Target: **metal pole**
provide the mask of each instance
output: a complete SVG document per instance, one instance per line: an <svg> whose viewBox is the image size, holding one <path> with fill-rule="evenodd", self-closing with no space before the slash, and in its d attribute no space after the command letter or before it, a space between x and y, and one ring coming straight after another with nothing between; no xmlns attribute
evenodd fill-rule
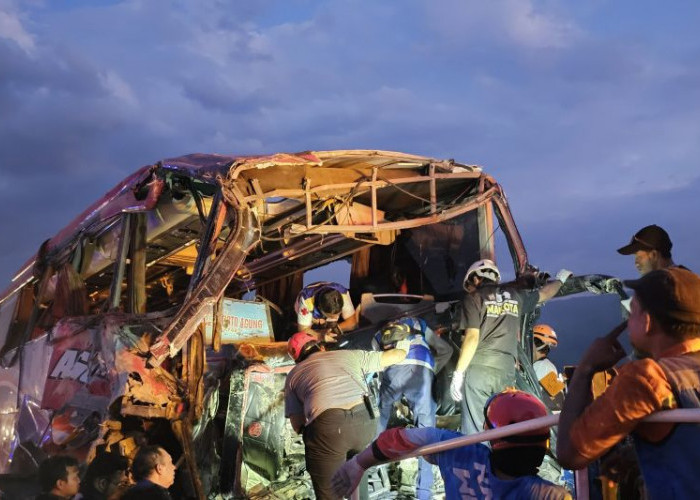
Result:
<svg viewBox="0 0 700 500"><path fill-rule="evenodd" d="M397 461L436 453L473 444L484 441L488 441L547 427L558 425L559 414L554 414L538 418L484 431L474 434L462 436L448 440L423 446L392 461ZM700 409L676 409L657 412L640 421L649 423L700 423Z"/></svg>
<svg viewBox="0 0 700 500"><path fill-rule="evenodd" d="M130 243L131 233L132 214L126 213L121 216L122 224L117 256L113 268L113 275L110 289L109 304L109 309L114 310L118 309L121 301L122 284L125 272L126 262L129 247Z"/></svg>

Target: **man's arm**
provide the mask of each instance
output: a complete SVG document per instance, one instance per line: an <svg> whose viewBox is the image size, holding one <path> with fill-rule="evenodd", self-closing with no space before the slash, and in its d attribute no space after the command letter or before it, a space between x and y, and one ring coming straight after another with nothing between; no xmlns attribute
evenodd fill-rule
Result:
<svg viewBox="0 0 700 500"><path fill-rule="evenodd" d="M452 379L450 387L450 392L454 401L461 401L463 397L463 389L464 375L466 370L474 356L479 343L480 329L476 328L467 328L465 334L460 352L459 358Z"/></svg>
<svg viewBox="0 0 700 500"><path fill-rule="evenodd" d="M358 306L352 315L338 324L342 331L348 331L353 330L359 325L360 306Z"/></svg>
<svg viewBox="0 0 700 500"><path fill-rule="evenodd" d="M582 455L571 440L571 428L576 420L592 402L591 383L594 373L611 368L626 355L617 338L627 326L625 321L610 332L607 336L596 339L584 355L581 361L574 371L559 419L557 439L557 458L559 463L567 469L580 469L588 465L592 460Z"/></svg>
<svg viewBox="0 0 700 500"><path fill-rule="evenodd" d="M410 348L410 341L406 340L397 342L396 348L381 352L380 364L380 368L384 368L400 362L404 360Z"/></svg>
<svg viewBox="0 0 700 500"><path fill-rule="evenodd" d="M578 365L570 382L568 390L559 419L557 439L557 460L563 467L573 470L584 468L590 461L579 453L571 441L570 432L572 425L575 420L592 401L591 383L594 372L589 366Z"/></svg>
<svg viewBox="0 0 700 500"><path fill-rule="evenodd" d="M559 291L563 285L569 278L572 274L572 272L565 269L561 269L557 274L554 281L548 283L543 286L539 291L539 296L538 303L543 303L555 296Z"/></svg>
<svg viewBox="0 0 700 500"><path fill-rule="evenodd" d="M290 422L293 429L297 434L301 434L306 423L305 418L303 414L294 414L289 416Z"/></svg>
<svg viewBox="0 0 700 500"><path fill-rule="evenodd" d="M332 479L332 486L336 495L340 497L349 497L357 487L365 470L373 466L387 462L412 451L422 446L439 440L439 430L432 428L395 428L383 432L364 450L345 463L334 475Z"/></svg>
<svg viewBox="0 0 700 500"><path fill-rule="evenodd" d="M462 344L458 361L456 367L456 371L463 372L466 370L474 356L476 350L478 346L480 333L480 329L476 328L466 328L465 335Z"/></svg>
<svg viewBox="0 0 700 500"><path fill-rule="evenodd" d="M293 389L292 384L293 377L287 376L285 383L284 392L285 416L290 419L290 423L295 432L300 433L305 424L304 405Z"/></svg>

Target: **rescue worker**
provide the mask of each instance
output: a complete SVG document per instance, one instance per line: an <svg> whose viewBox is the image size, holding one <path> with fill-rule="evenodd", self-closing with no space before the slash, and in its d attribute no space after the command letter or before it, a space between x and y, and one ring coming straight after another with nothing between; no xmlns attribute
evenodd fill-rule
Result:
<svg viewBox="0 0 700 500"><path fill-rule="evenodd" d="M297 326L299 331L316 332L320 341L336 341L338 333L355 329L359 322L359 310L354 307L347 288L337 283L324 281L313 283L303 288L298 295L295 304L295 311L297 315Z"/></svg>
<svg viewBox="0 0 700 500"><path fill-rule="evenodd" d="M491 448L479 443L440 452L424 457L430 462L438 466L445 484L445 495L448 500L465 498L476 499L571 499L566 490L537 476L537 471L546 453L550 434L546 428L490 441ZM348 497L357 486L364 471L370 467L397 459L423 446L462 436L452 431L434 428L395 428L384 432L368 447L345 463L332 478L335 495ZM546 407L534 396L524 392L511 389L491 396L483 410L485 417L485 429L497 428L547 415Z"/></svg>
<svg viewBox="0 0 700 500"><path fill-rule="evenodd" d="M343 462L366 446L376 434L377 416L366 381L366 376L403 360L409 348L409 341L398 341L396 348L381 352L353 350L338 350L326 351L323 343L319 342L316 336L307 332L298 332L288 340L288 352L297 364L287 376L285 386L285 414L295 431L303 436L307 470L310 474L317 500L336 498L332 493L330 482L332 475Z"/></svg>
<svg viewBox="0 0 700 500"><path fill-rule="evenodd" d="M687 423L646 424L639 421L655 411L676 408L700 408L700 277L685 269L671 267L646 273L639 279L624 283L635 292L627 325L630 341L639 359L623 365L604 393L592 402L591 381L595 373L611 368L627 354L616 337L626 328L624 323L604 337L596 339L586 352L574 371L560 417L557 450L558 459L563 466L573 469L585 467L631 433L649 498L695 498L698 490L696 464L700 463L700 425Z"/></svg>
<svg viewBox="0 0 700 500"><path fill-rule="evenodd" d="M548 396L545 403L552 410L560 410L564 395L564 390L566 386L562 375L559 373L557 368L548 357L551 349L556 347L558 343L557 335L553 328L546 324L538 324L533 327L533 355L534 359L533 366L534 371L540 384Z"/></svg>
<svg viewBox="0 0 700 500"><path fill-rule="evenodd" d="M465 332L460 354L450 387L452 397L456 401L461 401L462 416L462 433L467 434L478 432L483 428L483 406L490 396L501 391L506 387L515 385L515 372L518 342L522 315L535 310L536 304L544 302L554 296L572 273L564 268L558 272L555 280L546 284L538 290L523 290L512 285L500 286L500 272L493 261L486 259L473 263L465 275L463 285L467 293L464 299L460 327Z"/></svg>
<svg viewBox="0 0 700 500"><path fill-rule="evenodd" d="M676 266L673 261L671 251L672 243L668 234L664 229L657 225L649 225L638 231L631 239L629 244L618 249L617 252L623 255L629 255L634 254L635 266L641 276L651 271Z"/></svg>
<svg viewBox="0 0 700 500"><path fill-rule="evenodd" d="M412 424L418 427L431 427L435 425L436 404L432 396L432 385L435 374L441 370L451 357L452 347L433 332L424 319L416 317L406 317L390 322L377 332L373 340L373 345L384 350L394 348L399 340L406 340L411 343L406 359L385 369L382 373L380 380L379 400L380 416L378 430L380 432L386 429L395 403L405 397L412 415ZM417 498L423 500L431 499L431 488L433 481L432 466L423 459L419 459L419 471L417 479ZM438 359L433 355L431 348L435 350Z"/></svg>

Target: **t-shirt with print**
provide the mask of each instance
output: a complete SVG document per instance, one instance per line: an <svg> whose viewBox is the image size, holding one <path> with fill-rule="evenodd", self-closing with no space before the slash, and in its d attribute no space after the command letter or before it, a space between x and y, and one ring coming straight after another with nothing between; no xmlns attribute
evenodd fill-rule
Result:
<svg viewBox="0 0 700 500"><path fill-rule="evenodd" d="M445 485L446 500L464 499L485 500L503 499L507 500L528 499L562 500L572 498L565 489L537 476L524 476L512 479L500 479L492 472L490 462L490 449L481 443L461 447L425 456L427 461L438 466ZM392 459L426 445L440 442L464 436L461 433L429 427L428 428L394 429L381 434L375 443L379 451L385 458Z"/></svg>
<svg viewBox="0 0 700 500"><path fill-rule="evenodd" d="M529 291L521 290L511 287L503 287L496 285L486 285L465 296L463 303L462 316L459 329L475 328L480 330L479 341L472 363L477 364L482 364L499 368L505 357L517 358L517 344L520 332L521 318L523 314L534 311L540 295L537 290Z"/></svg>

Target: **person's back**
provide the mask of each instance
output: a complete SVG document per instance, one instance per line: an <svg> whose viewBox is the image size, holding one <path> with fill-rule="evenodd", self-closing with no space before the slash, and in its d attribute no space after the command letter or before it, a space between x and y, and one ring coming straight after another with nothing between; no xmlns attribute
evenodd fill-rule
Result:
<svg viewBox="0 0 700 500"><path fill-rule="evenodd" d="M445 451L432 456L432 460L439 467L444 481L447 500L464 498L487 499L521 499L525 498L540 499L560 499L567 498L568 494L563 488L532 474L517 477L501 478L493 469L491 463L491 451L486 445L480 444L472 445ZM434 429L436 435L430 442L444 441L464 436L454 431ZM459 491L459 495L454 494Z"/></svg>
<svg viewBox="0 0 700 500"><path fill-rule="evenodd" d="M555 485L537 476L537 472L546 454L550 433L546 427L523 432L516 436L507 436L490 441L491 448L479 443L454 448L423 456L428 462L438 465L445 485L446 499L552 499L570 500L571 496L563 487ZM356 487L367 468L389 461L398 460L422 447L464 436L456 432L431 427L427 428L396 428L383 432L370 446L344 464L333 476L333 486L335 494L348 496ZM491 397L484 408L486 429L493 429L546 416L547 411L543 403L531 394L509 389Z"/></svg>
<svg viewBox="0 0 700 500"><path fill-rule="evenodd" d="M147 480L139 482L127 490L120 498L120 500L173 500L167 489L161 487Z"/></svg>
<svg viewBox="0 0 700 500"><path fill-rule="evenodd" d="M312 420L329 408L343 408L354 402L362 401L362 395L367 392L364 375L380 370L378 353L354 350L339 350L318 352L313 354L292 369L286 380L286 390L292 390L303 401L307 420Z"/></svg>
<svg viewBox="0 0 700 500"><path fill-rule="evenodd" d="M432 397L432 389L435 367L435 361L426 337L426 331L434 336L424 319L416 317L406 317L387 323L375 336L373 343L377 348L386 349L394 347L397 340L402 339L411 343L406 357L403 361L385 369L380 378L379 403L380 417L378 431L385 430L394 411L394 404L403 400L410 410L412 425L419 427L431 427L435 425L435 403ZM418 472L416 479L416 497L420 500L430 499L433 480L432 466L423 459L419 459Z"/></svg>
<svg viewBox="0 0 700 500"><path fill-rule="evenodd" d="M406 357L403 361L387 368L384 372L385 377L389 375L399 367L412 365L423 366L432 371L435 371L435 360L425 333L429 328L426 323L422 318L412 317L405 317L389 323L375 334L374 339L372 344L375 349L387 349L386 342L381 338L387 328L405 328L409 333L405 334L405 339L410 341L410 347Z"/></svg>

